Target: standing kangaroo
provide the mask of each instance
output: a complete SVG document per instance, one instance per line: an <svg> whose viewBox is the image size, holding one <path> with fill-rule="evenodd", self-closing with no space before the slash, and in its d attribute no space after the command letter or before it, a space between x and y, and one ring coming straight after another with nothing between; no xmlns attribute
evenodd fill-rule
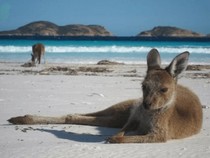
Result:
<svg viewBox="0 0 210 158"><path fill-rule="evenodd" d="M43 44L39 43L36 44L35 44L32 46L32 50L33 54L31 54L32 58L33 59L31 59L33 64L35 64L37 61L40 65L41 61L41 57L44 56L45 50L45 46Z"/></svg>
<svg viewBox="0 0 210 158"><path fill-rule="evenodd" d="M177 83L178 75L186 69L188 61L189 52L182 53L175 57L171 63L164 70L160 66L161 62L159 53L156 49L152 49L147 56L147 75L142 83L143 97L142 99L132 100L125 101L114 105L104 110L93 113L85 114L76 114L57 117L50 117L30 115L15 117L8 120L10 123L17 124L76 124L100 126L120 128L122 129L115 135L107 139L107 142L112 143L144 143L165 142L171 139L179 139L191 136L198 133L200 131L202 124L202 108L198 97L193 92Z"/></svg>

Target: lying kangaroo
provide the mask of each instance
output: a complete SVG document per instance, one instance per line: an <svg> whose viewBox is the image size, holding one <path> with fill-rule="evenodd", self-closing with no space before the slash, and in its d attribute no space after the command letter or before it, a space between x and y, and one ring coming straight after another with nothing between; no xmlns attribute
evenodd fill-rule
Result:
<svg viewBox="0 0 210 158"><path fill-rule="evenodd" d="M188 89L176 83L179 74L186 69L188 61L189 52L185 52L175 57L168 67L163 70L160 66L161 61L159 53L156 49L152 49L147 56L147 64L148 68L146 76L142 83L143 97L142 99L132 100L125 101L114 105L104 110L98 112L86 114L76 114L59 117L49 117L30 115L15 117L8 120L10 123L17 124L76 124L100 126L119 128L122 128L119 133L107 139L107 142L112 143L142 143L165 142L171 139L178 139L187 137L196 134L200 131L202 124L202 110L200 101L196 95Z"/></svg>
<svg viewBox="0 0 210 158"><path fill-rule="evenodd" d="M36 43L38 44L34 44L32 47L32 50L33 54L31 54L32 57L31 60L34 65L37 61L40 65L41 61L41 57L44 56L45 50L45 48L43 44L39 43Z"/></svg>

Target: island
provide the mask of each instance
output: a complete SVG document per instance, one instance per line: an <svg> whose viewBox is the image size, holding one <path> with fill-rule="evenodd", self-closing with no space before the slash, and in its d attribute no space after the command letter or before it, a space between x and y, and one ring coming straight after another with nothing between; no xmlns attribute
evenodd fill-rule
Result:
<svg viewBox="0 0 210 158"><path fill-rule="evenodd" d="M36 21L25 25L13 30L0 31L0 39L17 39L40 40L97 40L108 41L112 40L117 41L197 41L201 41L210 42L210 34L205 35L185 29L180 28L171 26L157 26L150 30L145 31L141 32L136 35L132 36L115 36L103 26L99 25L93 25L75 24L71 24L60 26L54 23L46 21Z"/></svg>
<svg viewBox="0 0 210 158"><path fill-rule="evenodd" d="M14 30L5 31L1 31L0 34L2 36L110 36L113 35L102 26L98 25L88 25L76 24L61 26L59 26L51 22L45 21L36 21L38 22L33 22L20 27Z"/></svg>
<svg viewBox="0 0 210 158"><path fill-rule="evenodd" d="M176 27L168 26L156 26L158 27L154 27L152 30L144 31L142 32L137 35L139 37L204 37L205 35L199 33L184 29Z"/></svg>

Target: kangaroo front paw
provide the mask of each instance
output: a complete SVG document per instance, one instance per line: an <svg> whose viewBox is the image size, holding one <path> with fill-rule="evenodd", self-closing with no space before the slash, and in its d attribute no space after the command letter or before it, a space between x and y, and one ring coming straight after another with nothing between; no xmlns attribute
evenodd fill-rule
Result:
<svg viewBox="0 0 210 158"><path fill-rule="evenodd" d="M31 115L26 115L24 116L20 116L11 118L7 121L13 124L33 124L33 120Z"/></svg>
<svg viewBox="0 0 210 158"><path fill-rule="evenodd" d="M112 136L111 138L110 136L107 140L108 143L122 143L123 141L123 136Z"/></svg>

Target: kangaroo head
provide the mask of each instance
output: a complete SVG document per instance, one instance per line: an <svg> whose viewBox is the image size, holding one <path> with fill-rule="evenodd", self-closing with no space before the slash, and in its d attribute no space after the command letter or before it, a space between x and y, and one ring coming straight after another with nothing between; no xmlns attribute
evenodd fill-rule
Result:
<svg viewBox="0 0 210 158"><path fill-rule="evenodd" d="M178 75L183 72L186 68L188 62L189 52L184 52L175 57L172 61L165 69L161 68L161 61L159 53L156 49L152 49L148 54L147 59L147 68L148 68L146 76L143 82L142 81L143 99L143 106L146 110L150 110L163 109L167 108L174 103L176 94L176 88Z"/></svg>
<svg viewBox="0 0 210 158"><path fill-rule="evenodd" d="M31 55L31 59L32 63L35 63L35 57L32 53Z"/></svg>

